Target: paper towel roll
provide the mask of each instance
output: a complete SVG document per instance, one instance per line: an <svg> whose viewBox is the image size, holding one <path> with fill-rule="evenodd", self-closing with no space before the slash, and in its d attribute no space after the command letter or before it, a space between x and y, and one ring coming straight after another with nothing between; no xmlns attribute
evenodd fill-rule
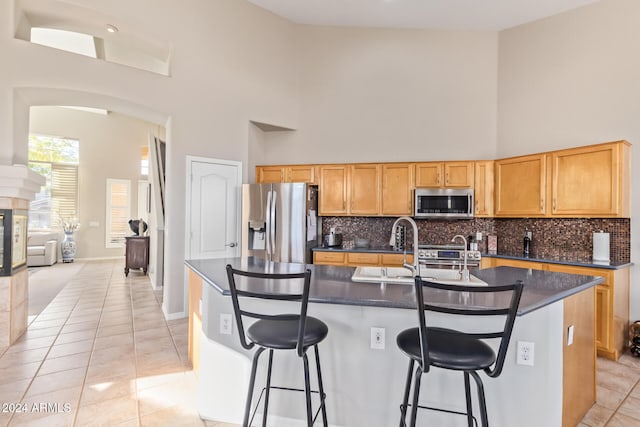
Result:
<svg viewBox="0 0 640 427"><path fill-rule="evenodd" d="M593 232L593 261L603 261L607 262L610 261L610 234L603 232Z"/></svg>

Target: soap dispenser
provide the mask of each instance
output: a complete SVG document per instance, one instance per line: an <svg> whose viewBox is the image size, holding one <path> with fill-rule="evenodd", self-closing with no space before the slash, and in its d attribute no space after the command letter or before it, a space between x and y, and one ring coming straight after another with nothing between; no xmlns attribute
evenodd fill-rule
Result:
<svg viewBox="0 0 640 427"><path fill-rule="evenodd" d="M523 250L524 256L529 256L531 247L532 236L532 232L530 231L526 231L524 238L523 245Z"/></svg>

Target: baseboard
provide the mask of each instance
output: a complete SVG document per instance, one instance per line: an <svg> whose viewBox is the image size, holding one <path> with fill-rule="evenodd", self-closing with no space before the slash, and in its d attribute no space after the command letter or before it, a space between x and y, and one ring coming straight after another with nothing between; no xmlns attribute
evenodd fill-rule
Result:
<svg viewBox="0 0 640 427"><path fill-rule="evenodd" d="M165 305L163 303L162 308L162 310L167 321L185 318L187 317L187 313L183 311L184 312L180 312L168 313L167 314Z"/></svg>
<svg viewBox="0 0 640 427"><path fill-rule="evenodd" d="M82 262L89 261L104 261L119 260L123 260L124 262L124 256L114 256L110 257L92 257L80 258L76 258L73 260L80 261L84 261ZM59 261L60 263L61 261L61 257Z"/></svg>

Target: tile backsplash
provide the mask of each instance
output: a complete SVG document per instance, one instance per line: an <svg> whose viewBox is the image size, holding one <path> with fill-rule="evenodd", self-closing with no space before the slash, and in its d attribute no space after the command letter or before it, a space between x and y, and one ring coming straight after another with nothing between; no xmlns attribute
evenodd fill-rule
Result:
<svg viewBox="0 0 640 427"><path fill-rule="evenodd" d="M538 258L556 258L568 254L573 258L582 259L591 259L593 248L592 238L593 232L602 231L610 233L610 256L612 262L630 262L630 219L587 218L536 218L520 219L476 218L469 220L443 221L429 220L416 220L419 229L419 244L448 244L454 235L475 236L476 232L483 232L483 240L478 244L481 251L486 251L487 235L498 235L498 253L509 254L518 254L522 252L524 235L527 230L532 232L532 252ZM381 247L388 245L392 226L396 218L380 217L323 217L323 234L328 234L331 226L343 233L343 241L349 242L359 238L369 239L371 246ZM407 228L407 243L412 242L411 229Z"/></svg>

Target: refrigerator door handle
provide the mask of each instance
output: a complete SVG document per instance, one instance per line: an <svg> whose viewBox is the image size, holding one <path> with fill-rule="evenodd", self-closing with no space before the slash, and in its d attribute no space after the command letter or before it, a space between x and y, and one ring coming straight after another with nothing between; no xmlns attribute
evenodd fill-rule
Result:
<svg viewBox="0 0 640 427"><path fill-rule="evenodd" d="M266 210L265 217L266 215L266 226L265 230L266 234L265 249L266 247L267 260L271 260L272 249L271 244L271 225L272 219L271 215L272 209L272 191L268 191L267 195Z"/></svg>
<svg viewBox="0 0 640 427"><path fill-rule="evenodd" d="M270 193L271 196L270 207L269 206L271 220L269 221L269 225L270 243L271 247L270 248L270 255L269 260L272 261L273 259L273 255L276 249L276 205L277 193L274 189Z"/></svg>

